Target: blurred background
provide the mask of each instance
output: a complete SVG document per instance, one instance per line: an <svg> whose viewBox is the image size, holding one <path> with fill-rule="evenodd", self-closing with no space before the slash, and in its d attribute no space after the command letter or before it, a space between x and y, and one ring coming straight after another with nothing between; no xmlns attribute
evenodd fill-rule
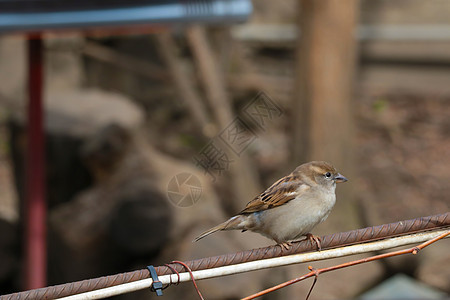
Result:
<svg viewBox="0 0 450 300"><path fill-rule="evenodd" d="M27 56L30 33L41 29L42 44L45 148L45 191L47 228L45 285L53 285L160 265L175 260L188 260L270 245L274 242L252 233L222 232L192 244L194 236L240 211L258 193L302 163L312 160L330 161L350 181L337 187L338 202L328 220L315 229L316 236L447 212L450 206L450 1L325 0L267 1L241 2L221 15L209 1L201 2L211 9L184 11L192 14L171 16L157 1L148 1L155 17L151 22L91 22L57 25L34 23L12 26L8 12L45 9L47 6L5 5L0 12L0 235L0 295L33 287L27 282L26 235L26 154L31 128L27 129L29 62ZM386 299L385 289L397 290L402 298L436 299L450 296L450 264L449 239L425 249L417 256L393 258L321 275L310 299ZM305 264L198 282L199 288L207 299L236 299L308 272ZM311 284L304 282L266 296L270 299L304 298ZM189 283L164 290L166 299L196 299L195 291ZM115 297L119 299L146 299L156 296L147 290ZM311 264L316 268L351 260L346 258ZM135 7L146 1L133 1Z"/></svg>

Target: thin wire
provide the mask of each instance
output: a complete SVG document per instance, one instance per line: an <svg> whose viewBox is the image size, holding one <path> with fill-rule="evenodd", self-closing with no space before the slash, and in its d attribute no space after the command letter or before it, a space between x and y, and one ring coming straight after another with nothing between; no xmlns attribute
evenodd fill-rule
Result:
<svg viewBox="0 0 450 300"><path fill-rule="evenodd" d="M170 263L175 263L180 264L186 268L189 273L192 280L194 286L198 295L201 300L205 300L204 299L197 285L193 274L192 271L189 266L185 263L181 261L173 261Z"/></svg>
<svg viewBox="0 0 450 300"><path fill-rule="evenodd" d="M314 280L306 297L306 300L308 300L310 295L311 294L314 287L318 279L318 275L316 271L315 275ZM309 270L314 272L316 270L311 266L308 267Z"/></svg>
<svg viewBox="0 0 450 300"><path fill-rule="evenodd" d="M170 269L176 274L177 274L178 280L174 285L178 285L180 282L180 275L178 271L174 268L168 264L163 264L166 266ZM173 284L172 280L172 276L170 276L170 282L168 286L167 287Z"/></svg>

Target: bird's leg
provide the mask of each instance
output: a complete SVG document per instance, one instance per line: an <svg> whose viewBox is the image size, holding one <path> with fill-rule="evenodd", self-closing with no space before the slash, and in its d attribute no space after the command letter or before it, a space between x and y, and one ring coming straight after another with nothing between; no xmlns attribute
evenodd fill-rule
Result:
<svg viewBox="0 0 450 300"><path fill-rule="evenodd" d="M317 249L320 251L322 249L321 246L321 242L320 244L321 240L320 237L316 236L312 235L314 234L309 233L307 234L306 235L306 239L309 239L311 242L312 244L313 242L317 245Z"/></svg>
<svg viewBox="0 0 450 300"><path fill-rule="evenodd" d="M289 250L291 245L293 244L290 242L283 242L276 244L279 245L282 249Z"/></svg>

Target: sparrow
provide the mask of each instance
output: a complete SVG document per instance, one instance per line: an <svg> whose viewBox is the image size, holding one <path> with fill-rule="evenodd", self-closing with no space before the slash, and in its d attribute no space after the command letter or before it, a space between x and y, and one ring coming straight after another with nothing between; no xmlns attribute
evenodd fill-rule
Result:
<svg viewBox="0 0 450 300"><path fill-rule="evenodd" d="M273 240L284 249L289 250L292 241L304 237L316 243L319 250L321 250L320 239L310 233L313 228L327 218L336 202L335 188L337 183L346 182L347 178L342 175L329 163L322 161L314 161L298 166L293 172L277 181L262 193L249 202L241 212L222 223L204 232L194 239L195 242L215 232L225 230L235 230L250 231L258 233Z"/></svg>

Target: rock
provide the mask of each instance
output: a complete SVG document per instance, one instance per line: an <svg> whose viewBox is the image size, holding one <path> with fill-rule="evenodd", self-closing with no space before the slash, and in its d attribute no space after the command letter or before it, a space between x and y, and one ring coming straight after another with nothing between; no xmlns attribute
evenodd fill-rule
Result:
<svg viewBox="0 0 450 300"><path fill-rule="evenodd" d="M144 112L128 98L120 94L94 89L76 89L72 90L56 91L49 94L45 101L47 115L46 130L51 133L60 133L69 134L85 138L96 133L103 128L112 124L116 124L128 131L139 127L144 121Z"/></svg>
<svg viewBox="0 0 450 300"><path fill-rule="evenodd" d="M410 277L403 274L396 274L369 291L360 296L360 299L364 300L387 299L443 299L446 295L441 291L432 288Z"/></svg>

